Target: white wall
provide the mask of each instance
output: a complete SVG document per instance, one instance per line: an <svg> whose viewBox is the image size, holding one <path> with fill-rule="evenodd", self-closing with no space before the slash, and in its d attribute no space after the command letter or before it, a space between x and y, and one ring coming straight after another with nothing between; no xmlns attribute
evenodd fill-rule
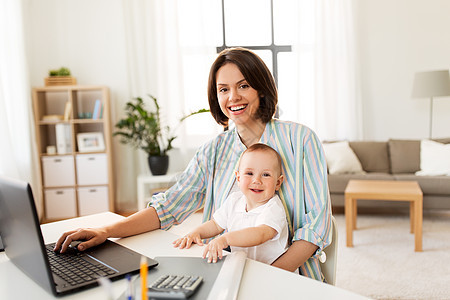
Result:
<svg viewBox="0 0 450 300"><path fill-rule="evenodd" d="M25 7L28 23L28 52L31 81L32 85L43 85L43 78L47 76L49 69L56 69L62 66L68 66L80 84L104 84L112 87L113 98L126 94L127 86L125 51L125 42L121 2L117 0L98 0L94 1L84 0L73 1L63 0L42 0L38 1L26 0Z"/></svg>
<svg viewBox="0 0 450 300"><path fill-rule="evenodd" d="M354 0L360 58L360 68L363 105L363 133L365 139L382 140L390 138L429 138L429 115L430 99L413 99L411 95L414 72L421 71L450 69L450 38L449 34L450 26L450 1L446 0ZM433 132L433 137L450 137L450 97L442 97L434 99Z"/></svg>
<svg viewBox="0 0 450 300"><path fill-rule="evenodd" d="M122 4L121 0L38 0L24 0L25 25L30 81L32 86L44 86L44 79L50 69L57 69L64 65L70 69L78 84L95 85L107 85L110 89L112 126L116 123L123 110L124 104L129 97L127 76L124 26ZM137 160L131 149L119 144L117 140L113 139L116 188L116 209L127 209L135 206L136 193L135 189L136 183L133 176L122 176L122 170L135 169L138 174Z"/></svg>

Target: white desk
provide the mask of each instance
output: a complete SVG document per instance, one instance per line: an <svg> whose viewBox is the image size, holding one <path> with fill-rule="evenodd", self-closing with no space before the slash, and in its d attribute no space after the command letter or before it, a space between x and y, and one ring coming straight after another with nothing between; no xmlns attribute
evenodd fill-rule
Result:
<svg viewBox="0 0 450 300"><path fill-rule="evenodd" d="M360 295L289 272L261 263L247 259L237 299L291 299L301 297L307 299L368 299ZM35 283L11 263L3 251L0 255L0 299L56 299ZM117 242L149 257L162 256L192 256L197 257L201 256L201 247L194 245L190 250L173 248L172 242L177 236L168 232L157 230L152 232L118 240ZM117 221L124 217L108 212L43 225L41 226L46 243L54 242L60 235L64 231L80 227L96 227ZM58 299L106 299L104 291L100 286L88 290ZM126 289L126 281L123 279L112 283L114 296L119 297Z"/></svg>
<svg viewBox="0 0 450 300"><path fill-rule="evenodd" d="M176 182L176 176L181 173L172 173L170 174L156 176L149 174L142 174L138 175L137 182L137 190L138 210L142 210L146 207L147 199L150 195L149 196L148 190L152 188L156 188L160 186L160 184L168 184L172 182Z"/></svg>

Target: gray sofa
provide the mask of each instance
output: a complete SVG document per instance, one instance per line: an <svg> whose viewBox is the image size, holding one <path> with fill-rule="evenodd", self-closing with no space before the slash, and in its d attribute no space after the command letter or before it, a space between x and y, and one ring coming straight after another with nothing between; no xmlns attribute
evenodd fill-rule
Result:
<svg viewBox="0 0 450 300"><path fill-rule="evenodd" d="M450 209L450 176L416 176L415 172L420 170L420 140L390 140L386 142L370 141L359 141L349 142L350 147L356 155L360 162L365 174L328 174L328 178L332 207L343 207L345 202L344 197L344 192L348 181L352 179L367 180L413 180L418 182L422 190L424 199L424 209ZM357 206L379 206L388 204L383 201L360 201ZM404 202L391 202L387 205L401 207L408 207L408 203ZM444 139L434 139L434 141L446 144L450 143L450 138Z"/></svg>

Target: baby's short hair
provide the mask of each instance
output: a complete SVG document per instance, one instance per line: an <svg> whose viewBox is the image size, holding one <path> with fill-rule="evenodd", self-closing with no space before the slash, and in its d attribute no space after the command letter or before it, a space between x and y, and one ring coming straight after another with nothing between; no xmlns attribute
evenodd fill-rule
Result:
<svg viewBox="0 0 450 300"><path fill-rule="evenodd" d="M244 153L255 152L269 152L273 153L276 157L277 159L277 163L278 169L280 176L282 173L282 161L281 157L277 151L271 147L265 144L259 143L257 143L252 145L248 148L241 154L241 158L246 154ZM240 166L240 161L239 164Z"/></svg>

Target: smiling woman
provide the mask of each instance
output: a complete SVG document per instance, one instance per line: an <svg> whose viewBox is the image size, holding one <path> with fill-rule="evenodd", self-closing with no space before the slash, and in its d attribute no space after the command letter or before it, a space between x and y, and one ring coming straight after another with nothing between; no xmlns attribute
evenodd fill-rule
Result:
<svg viewBox="0 0 450 300"><path fill-rule="evenodd" d="M227 124L229 118L237 124L233 129L223 132L199 148L185 170L177 179L176 184L164 192L153 196L147 208L115 224L97 229L81 229L64 233L58 241L54 249L64 249L72 240L89 239L81 244L88 247L99 244L109 237L123 237L160 228L166 230L172 226L180 223L199 209L203 207L203 221L207 222L222 206L232 206L237 202L230 200L237 185L234 174L241 154L249 147L257 143L267 144L281 155L284 182L275 198L280 197L281 218L288 223L290 248L271 262L273 266L292 271L298 270L302 275L322 281L324 278L321 272L318 258L324 248L331 243L331 208L328 195L326 162L320 142L316 134L309 128L301 124L273 119L277 102L277 93L273 78L262 60L252 51L242 48L231 48L221 52L211 68L209 77L208 90L210 109L218 123ZM258 234L253 236L255 245L271 239L283 230L271 229L270 223L257 226ZM220 239L212 245L213 258L219 256L219 248L231 243L227 240ZM232 92L222 97L219 92L221 88ZM252 189L258 193L262 190L253 186ZM257 82L266 83L259 87ZM276 209L269 209L269 215ZM238 241L237 245L247 245ZM257 80L253 79L262 76Z"/></svg>
<svg viewBox="0 0 450 300"><path fill-rule="evenodd" d="M212 65L209 77L209 83L208 98L213 116L218 123L228 127L228 120L232 120L240 133L240 138L246 146L256 143L264 130L265 125L274 115L277 103L277 89L273 78L269 70L260 57L242 48L232 48L221 52L221 53Z"/></svg>
<svg viewBox="0 0 450 300"><path fill-rule="evenodd" d="M226 117L234 122L238 127L244 124L250 125L250 122L255 122L254 126L261 128L262 121L253 118L260 105L258 92L248 84L244 77L236 65L232 63L228 63L220 68L217 73L217 88L218 100L221 110ZM240 79L236 82L233 82L237 79Z"/></svg>

